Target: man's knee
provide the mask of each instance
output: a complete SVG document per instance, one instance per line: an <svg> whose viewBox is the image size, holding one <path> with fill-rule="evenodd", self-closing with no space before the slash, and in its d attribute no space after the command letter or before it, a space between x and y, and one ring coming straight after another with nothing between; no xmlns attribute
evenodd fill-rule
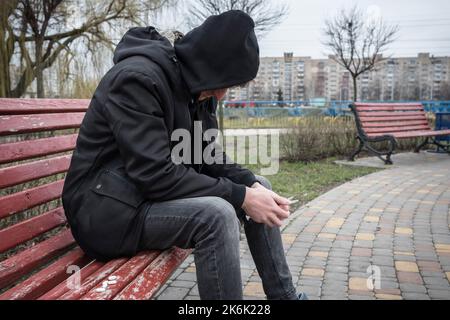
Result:
<svg viewBox="0 0 450 320"><path fill-rule="evenodd" d="M262 176L256 176L256 178L261 185L270 190L272 190L272 186L269 180L266 178Z"/></svg>
<svg viewBox="0 0 450 320"><path fill-rule="evenodd" d="M239 221L237 217L236 211L232 205L227 201L221 198L216 197L212 197L208 199L208 203L206 208L207 212L207 216L211 218L210 219L209 223L214 229L218 229L223 231L227 230L233 234L235 233L239 234Z"/></svg>

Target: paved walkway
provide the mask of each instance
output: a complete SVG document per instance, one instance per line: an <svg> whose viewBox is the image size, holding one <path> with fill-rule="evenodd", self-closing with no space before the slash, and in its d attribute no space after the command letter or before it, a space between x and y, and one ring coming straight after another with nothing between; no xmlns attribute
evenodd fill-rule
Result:
<svg viewBox="0 0 450 320"><path fill-rule="evenodd" d="M403 164L355 180L339 187L319 197L292 215L283 230L283 235L287 257L295 283L300 291L305 291L311 299L450 299L450 159L449 155L423 154L404 157ZM157 299L199 299L192 255L181 267L158 295ZM241 263L245 298L250 299L265 299L261 281L254 266L245 238L241 243L242 258Z"/></svg>

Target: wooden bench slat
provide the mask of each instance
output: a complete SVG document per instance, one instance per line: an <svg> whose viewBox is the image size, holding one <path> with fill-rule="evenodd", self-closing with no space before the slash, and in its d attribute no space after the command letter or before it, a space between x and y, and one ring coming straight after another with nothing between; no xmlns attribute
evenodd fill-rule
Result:
<svg viewBox="0 0 450 320"><path fill-rule="evenodd" d="M38 300L55 300L63 295L73 289L72 286L79 280L81 285L89 276L96 272L106 264L93 260L92 262L80 269L80 271L74 273L68 278L52 289L43 295L38 298Z"/></svg>
<svg viewBox="0 0 450 320"><path fill-rule="evenodd" d="M59 173L66 172L70 165L71 155L66 155L64 156L56 157L33 162L0 169L0 188L4 188L33 180L38 179Z"/></svg>
<svg viewBox="0 0 450 320"><path fill-rule="evenodd" d="M18 114L52 113L82 112L87 110L90 103L90 99L20 99L0 98L0 115L7 114L9 115Z"/></svg>
<svg viewBox="0 0 450 320"><path fill-rule="evenodd" d="M356 107L364 108L383 107L395 108L400 107L419 107L423 108L423 106L421 103L413 102L403 102L389 103L383 102L385 103L371 102L373 103L367 102L355 102L353 105Z"/></svg>
<svg viewBox="0 0 450 320"><path fill-rule="evenodd" d="M404 132L400 132L392 133L393 136L398 139L402 139L418 137L424 137L441 136L450 135L450 130L432 131L427 131ZM369 137L377 137L382 136L385 134L379 133L377 134L370 134Z"/></svg>
<svg viewBox="0 0 450 320"><path fill-rule="evenodd" d="M4 252L20 244L32 239L65 223L66 221L63 208L60 207L26 220L4 229L0 229L0 239L3 239L0 243L0 253Z"/></svg>
<svg viewBox="0 0 450 320"><path fill-rule="evenodd" d="M26 300L35 299L44 294L69 277L67 270L69 266L73 266L75 265L81 267L85 265L91 261L79 247L74 249L50 265L4 293L0 296L0 300Z"/></svg>
<svg viewBox="0 0 450 320"><path fill-rule="evenodd" d="M47 202L53 200L57 199L61 196L64 184L64 180L61 180L33 188L28 189L9 195L4 196L0 198L0 219L5 217L10 216L19 212L33 207Z"/></svg>
<svg viewBox="0 0 450 320"><path fill-rule="evenodd" d="M97 292L96 290L102 287L102 283L94 287L85 295L80 300L109 300L113 298L122 290L145 269L153 260L157 258L160 252L154 251L152 252L142 252L135 256L129 260L115 272L111 275L117 277L117 283L113 285L108 286L107 290L103 292Z"/></svg>
<svg viewBox="0 0 450 320"><path fill-rule="evenodd" d="M402 117L417 116L421 116L426 117L426 115L424 111L416 111L414 112L408 111L394 112L396 111L386 112L365 112L361 111L357 113L360 117L395 117Z"/></svg>
<svg viewBox="0 0 450 320"><path fill-rule="evenodd" d="M84 113L69 113L65 114L52 114L30 115L22 115L0 116L0 136L13 135L21 133L28 133L55 130L70 129L79 128L84 117Z"/></svg>
<svg viewBox="0 0 450 320"><path fill-rule="evenodd" d="M400 127L421 126L428 126L428 121L426 120L421 120L419 121L415 120L417 121L413 121L393 122L363 122L363 128L385 128L387 129L391 127Z"/></svg>
<svg viewBox="0 0 450 320"><path fill-rule="evenodd" d="M377 122L381 121L389 123L389 122L402 121L409 121L424 120L428 121L425 115L418 115L416 116L395 116L387 117L367 116L361 117L359 118L362 123L371 122Z"/></svg>
<svg viewBox="0 0 450 320"><path fill-rule="evenodd" d="M58 234L44 241L22 251L8 259L0 262L0 289L5 287L13 283L36 268L42 265L63 252L70 246L74 244L75 240L73 238L70 230L64 230Z"/></svg>
<svg viewBox="0 0 450 320"><path fill-rule="evenodd" d="M94 287L101 283L105 280L114 272L126 263L130 259L126 258L122 258L120 259L112 260L103 265L102 267L82 281L81 287L74 290L71 290L58 297L58 300L76 300L82 297Z"/></svg>
<svg viewBox="0 0 450 320"><path fill-rule="evenodd" d="M373 112L380 111L405 111L420 110L424 110L423 106L418 106L413 105L409 106L369 106L365 107L357 106L357 110L360 111L375 111Z"/></svg>
<svg viewBox="0 0 450 320"><path fill-rule="evenodd" d="M369 134L374 133L387 133L387 134L396 132L409 131L407 132L416 131L422 131L431 130L428 125L419 125L417 126L398 127L380 128L373 128L365 129L365 132Z"/></svg>
<svg viewBox="0 0 450 320"><path fill-rule="evenodd" d="M152 298L169 278L179 265L188 257L192 250L185 250L177 248L173 248L160 254L144 271L123 290L113 299L118 300L148 300Z"/></svg>
<svg viewBox="0 0 450 320"><path fill-rule="evenodd" d="M72 135L67 135L49 138L30 140L12 143L0 144L0 164L29 159L42 156L50 155L62 152L70 151L75 148L78 135L76 134L70 134Z"/></svg>

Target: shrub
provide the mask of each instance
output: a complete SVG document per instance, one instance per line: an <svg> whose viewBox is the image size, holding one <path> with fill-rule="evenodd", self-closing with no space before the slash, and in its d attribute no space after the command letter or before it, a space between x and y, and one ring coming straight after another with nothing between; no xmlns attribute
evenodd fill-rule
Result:
<svg viewBox="0 0 450 320"><path fill-rule="evenodd" d="M354 151L358 144L356 137L357 135L355 123L353 117L330 117L318 116L316 117L306 117L298 118L296 124L291 127L288 133L282 135L280 141L280 149L283 159L292 162L299 161L306 162L315 161L331 157L347 157ZM411 151L420 141L420 139L408 139L404 140L399 140L397 151ZM388 143L384 142L375 145L378 150L387 150Z"/></svg>

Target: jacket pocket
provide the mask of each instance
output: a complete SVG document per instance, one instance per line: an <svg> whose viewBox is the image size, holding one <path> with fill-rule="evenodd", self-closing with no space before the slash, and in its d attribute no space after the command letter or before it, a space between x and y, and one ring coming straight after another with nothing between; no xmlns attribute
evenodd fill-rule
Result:
<svg viewBox="0 0 450 320"><path fill-rule="evenodd" d="M130 242L140 230L137 230L137 224L138 215L142 205L146 200L134 184L119 174L108 170L103 170L95 180L77 216L77 226L80 243L84 244L87 250L101 256L111 258L127 255L134 254L133 249L136 244Z"/></svg>
<svg viewBox="0 0 450 320"><path fill-rule="evenodd" d="M104 170L100 175L100 176L97 180L97 182L90 190L99 195L108 197L126 204L131 206L137 209L145 200L145 199L135 185L119 174L109 170Z"/></svg>

